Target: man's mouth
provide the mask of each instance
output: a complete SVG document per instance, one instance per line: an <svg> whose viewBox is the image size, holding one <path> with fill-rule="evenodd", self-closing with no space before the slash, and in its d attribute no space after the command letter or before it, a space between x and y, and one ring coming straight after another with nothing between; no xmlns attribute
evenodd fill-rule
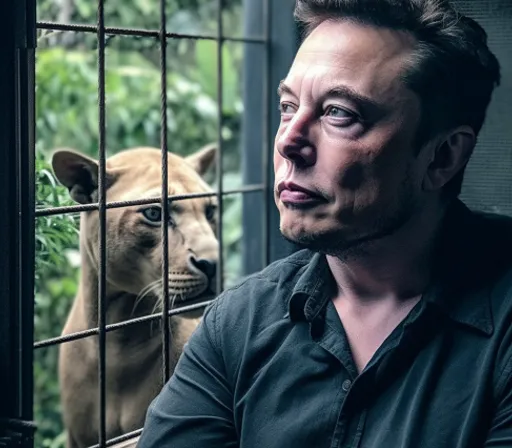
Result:
<svg viewBox="0 0 512 448"><path fill-rule="evenodd" d="M299 208L304 208L314 206L326 202L325 198L314 191L292 182L280 182L277 187L279 198L284 205Z"/></svg>

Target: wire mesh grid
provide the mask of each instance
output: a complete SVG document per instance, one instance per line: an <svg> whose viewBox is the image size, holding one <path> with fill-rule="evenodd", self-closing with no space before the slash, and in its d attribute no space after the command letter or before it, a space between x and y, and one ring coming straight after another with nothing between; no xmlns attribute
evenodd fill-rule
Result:
<svg viewBox="0 0 512 448"><path fill-rule="evenodd" d="M162 312L107 325L106 320L106 252L107 248L106 213L108 209L139 205L160 204L162 208L161 240L162 244L162 280L167 279L170 267L168 259L169 247L168 229L169 215L169 202L216 196L218 204L218 214L221 222L217 227L217 238L220 249L217 271L217 295L223 290L223 275L224 269L222 221L223 196L253 192L264 192L264 213L262 217L263 239L262 249L264 262L268 263L269 236L266 227L269 205L268 194L269 132L269 31L269 0L262 0L263 12L263 37L226 37L223 32L223 0L217 0L217 36L167 32L166 0L160 0L160 30L148 30L105 26L105 0L98 0L97 25L66 24L51 22L36 22L36 29L95 33L97 41L98 97L98 203L59 207L38 208L35 212L36 217L83 212L97 210L99 214L99 236L98 240L99 264L97 308L98 312L98 326L87 330L34 342L33 349L39 349L98 335L99 357L98 361L99 401L98 444L93 447L105 448L141 435L142 429L108 440L106 426L106 333L143 322L162 321L162 378L165 383L170 377L169 354L170 335L167 319L172 316L204 308L211 300L170 309L168 281L163 281ZM106 143L105 42L108 35L147 37L158 39L160 50L160 102L161 124L160 144L162 159L161 173L162 185L160 196L127 201L107 202L106 191ZM213 40L217 42L217 115L218 121L216 179L217 191L208 193L195 193L179 195L169 195L167 123L167 64L166 51L168 39L186 39ZM225 41L260 44L265 46L266 51L262 71L264 104L263 113L262 183L229 190L223 189L223 139L222 135L223 113L223 97L222 48Z"/></svg>

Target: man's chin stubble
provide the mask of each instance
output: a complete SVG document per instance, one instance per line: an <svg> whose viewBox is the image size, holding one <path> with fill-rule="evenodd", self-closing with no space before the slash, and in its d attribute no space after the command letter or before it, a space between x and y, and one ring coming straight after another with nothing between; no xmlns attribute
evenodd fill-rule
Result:
<svg viewBox="0 0 512 448"><path fill-rule="evenodd" d="M300 249L306 249L326 255L333 256L346 260L350 259L359 258L368 252L369 246L372 244L368 241L355 241L349 242L336 240L333 236L321 235L306 235L296 238L288 236L281 232L284 239L293 244Z"/></svg>
<svg viewBox="0 0 512 448"><path fill-rule="evenodd" d="M350 238L340 232L334 232L327 234L304 233L296 237L287 236L281 229L282 236L288 241L300 248L339 258L344 261L360 259L371 254L381 241L391 236L404 226L410 216L406 213L402 213L395 216L386 224L377 225L374 230L369 232L365 235Z"/></svg>

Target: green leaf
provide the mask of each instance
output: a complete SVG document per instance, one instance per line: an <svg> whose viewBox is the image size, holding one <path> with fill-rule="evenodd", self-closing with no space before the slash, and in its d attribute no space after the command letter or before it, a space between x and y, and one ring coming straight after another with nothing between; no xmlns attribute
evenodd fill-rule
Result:
<svg viewBox="0 0 512 448"><path fill-rule="evenodd" d="M213 98L217 98L217 53L216 44L207 40L201 40L196 43L196 54L197 76L199 82L203 88L206 94Z"/></svg>

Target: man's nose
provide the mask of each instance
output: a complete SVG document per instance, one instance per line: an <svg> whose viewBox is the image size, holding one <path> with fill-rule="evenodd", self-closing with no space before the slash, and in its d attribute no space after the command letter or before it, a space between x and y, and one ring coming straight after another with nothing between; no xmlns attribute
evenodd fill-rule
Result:
<svg viewBox="0 0 512 448"><path fill-rule="evenodd" d="M276 148L280 155L300 167L306 167L316 164L316 150L309 137L309 129L310 125L305 117L300 117L296 115L289 123L277 140L276 144Z"/></svg>

